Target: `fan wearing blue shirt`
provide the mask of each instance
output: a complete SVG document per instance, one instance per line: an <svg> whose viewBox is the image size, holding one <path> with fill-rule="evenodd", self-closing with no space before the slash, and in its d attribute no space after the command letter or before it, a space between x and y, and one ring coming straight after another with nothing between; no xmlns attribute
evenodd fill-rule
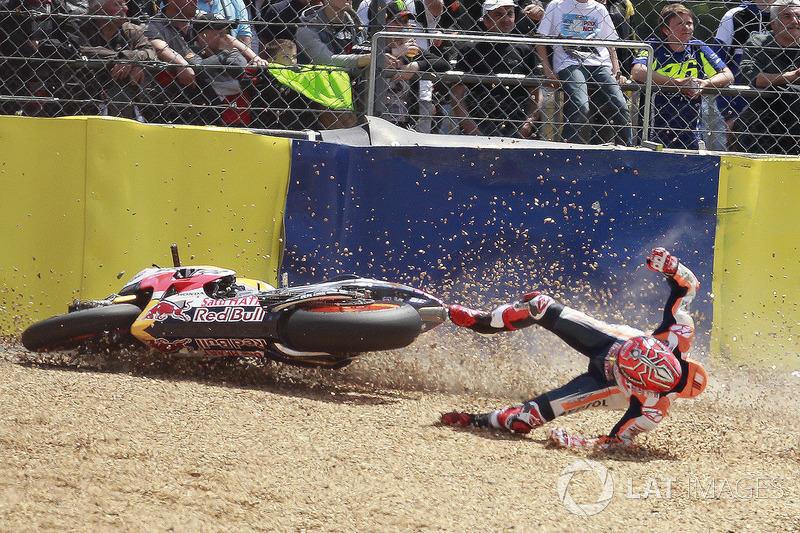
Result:
<svg viewBox="0 0 800 533"><path fill-rule="evenodd" d="M668 4L661 12L661 23L657 30L663 34L663 38L648 41L654 49L652 81L654 86L677 87L677 92L655 90L652 97L651 130L650 140L657 142L668 148L689 149L698 149L700 138L701 96L705 88L719 88L729 85L733 80L733 73L709 46L693 38L694 18L692 11L682 4ZM632 79L643 84L647 77L648 50L641 50L634 61L631 73Z"/></svg>

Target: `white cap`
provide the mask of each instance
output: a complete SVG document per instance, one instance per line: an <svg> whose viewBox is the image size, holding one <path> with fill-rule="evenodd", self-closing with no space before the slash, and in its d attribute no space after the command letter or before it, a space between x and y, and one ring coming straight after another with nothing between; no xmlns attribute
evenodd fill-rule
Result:
<svg viewBox="0 0 800 533"><path fill-rule="evenodd" d="M483 4L482 11L482 16L484 16L489 12L501 7L510 6L516 6L514 0L485 0Z"/></svg>

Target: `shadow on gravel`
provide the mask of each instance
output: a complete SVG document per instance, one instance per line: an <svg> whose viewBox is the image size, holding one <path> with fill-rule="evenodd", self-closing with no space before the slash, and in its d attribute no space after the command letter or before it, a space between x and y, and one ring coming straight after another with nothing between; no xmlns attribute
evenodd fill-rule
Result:
<svg viewBox="0 0 800 533"><path fill-rule="evenodd" d="M377 391L367 384L342 379L340 371L327 369L297 368L257 357L249 358L232 358L207 360L150 353L140 347L131 347L119 349L108 349L101 353L81 353L77 350L56 351L43 353L34 353L6 344L3 348L8 351L0 354L0 359L23 366L65 371L125 374L137 377L179 381L191 381L218 387L257 390L288 396L340 404L367 405L382 405L405 401L414 398L403 391L382 389Z"/></svg>
<svg viewBox="0 0 800 533"><path fill-rule="evenodd" d="M469 427L454 427L438 422L432 425L436 427L448 428L454 431L468 432L474 435L488 440L503 441L520 441L520 445L530 445L534 443L550 450L554 453L560 453L577 456L583 456L595 460L608 460L625 462L646 463L652 461L679 461L679 457L669 451L648 446L635 445L631 448L621 449L615 449L595 450L588 452L578 450L574 451L565 449L555 445L546 439L527 436L498 430Z"/></svg>

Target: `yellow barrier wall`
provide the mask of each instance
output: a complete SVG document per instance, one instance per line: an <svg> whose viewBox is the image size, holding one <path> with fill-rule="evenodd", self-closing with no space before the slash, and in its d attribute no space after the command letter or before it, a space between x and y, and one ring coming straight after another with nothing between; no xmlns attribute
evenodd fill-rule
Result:
<svg viewBox="0 0 800 533"><path fill-rule="evenodd" d="M0 331L13 334L34 320L66 311L66 304L74 297L101 298L115 291L136 272L154 263L171 266L170 243L178 243L183 264L212 264L235 269L241 273L275 284L280 261L283 216L290 164L290 141L236 130L145 125L123 119L88 117L53 119L0 117L0 183L8 195L1 215L3 252L0 262L0 305L6 309L0 316Z"/></svg>
<svg viewBox="0 0 800 533"><path fill-rule="evenodd" d="M800 231L800 160L754 159L724 156L721 161L719 193L719 221L716 239L713 283L714 301L714 330L712 338L712 351L737 362L756 365L771 364L796 367L800 359L795 340L800 332L800 315L798 311L798 290L800 286L800 256L798 252Z"/></svg>

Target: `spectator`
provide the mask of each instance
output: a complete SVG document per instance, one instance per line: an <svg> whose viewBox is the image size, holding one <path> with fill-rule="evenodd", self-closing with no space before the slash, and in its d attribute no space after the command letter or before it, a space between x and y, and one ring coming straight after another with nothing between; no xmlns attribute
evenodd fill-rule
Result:
<svg viewBox="0 0 800 533"><path fill-rule="evenodd" d="M234 41L230 37L230 31L236 23L217 13L201 13L195 19L192 24L196 37L193 47L194 54L188 56L187 61L195 67L197 84L205 99L210 105L220 101L228 106L220 113L213 111L214 107L209 108L203 123L208 124L220 122L225 125L249 125L251 121L248 96L243 91L239 78L240 73L228 67L241 67L242 72L248 61L234 45Z"/></svg>
<svg viewBox="0 0 800 533"><path fill-rule="evenodd" d="M264 119L275 127L282 126L286 129L332 129L354 126L357 121L354 113L350 77L347 72L337 68L321 66L297 65L297 48L294 42L283 39L265 43L264 51L270 64L268 70L270 75L258 87L261 100L265 109Z"/></svg>
<svg viewBox="0 0 800 533"><path fill-rule="evenodd" d="M351 70L369 66L371 59L371 48L366 31L357 14L352 8L350 0L325 0L321 6L309 6L301 15L301 26L297 29L296 37L301 53L301 63L306 59L313 64L334 66ZM396 67L401 65L398 59L386 54L384 67Z"/></svg>
<svg viewBox="0 0 800 533"><path fill-rule="evenodd" d="M669 148L698 149L700 140L701 94L706 87L724 87L732 81L733 74L711 48L700 41L693 39L694 19L692 11L681 4L669 4L662 9L660 16L661 24L658 29L664 36L660 39L648 41L654 48L652 81L655 85L678 87L680 91L674 94L657 91L652 97L652 127L650 139ZM634 61L632 72L633 80L643 84L647 78L648 50L642 50Z"/></svg>
<svg viewBox="0 0 800 533"><path fill-rule="evenodd" d="M618 63L616 52L613 47L569 46L554 46L552 65L545 45L537 45L536 49L542 62L543 74L551 80L551 86L555 88L561 87L565 94L565 123L562 136L567 142L586 143L588 138L583 132L589 121L589 94L588 85L590 81L596 83L604 100L597 108L603 108L607 105L611 110L607 119L613 126L620 144L632 146L632 130L629 124L629 112L626 101L619 84L626 81ZM618 36L608 12L604 6L595 0L552 0L547 6L538 31L543 35L584 39L618 40Z"/></svg>
<svg viewBox="0 0 800 533"><path fill-rule="evenodd" d="M392 38L387 40L387 50L392 56L400 58L403 63L399 72L393 75L379 105L380 112L382 117L398 125L412 127L412 121L409 110L412 103L412 81L415 73L428 70L439 71L447 71L450 67L449 62L443 58L430 52L421 49L417 39L409 38ZM387 4L385 13L386 17L386 29L390 31L401 31L405 28L415 29L412 13L405 9L405 4L398 0ZM430 84L427 96L431 97L432 83L427 81L426 85ZM426 132L430 133L430 126Z"/></svg>
<svg viewBox="0 0 800 533"><path fill-rule="evenodd" d="M373 33L381 29L381 23L389 24L390 19L396 18L398 11L408 11L410 23L403 25L411 30L422 31L435 29L438 25L444 10L443 0L412 0L408 2L401 0L393 0L387 3L386 0L362 0L357 11L362 22L369 25ZM433 116L435 112L433 101L433 82L429 80L417 80L413 85L418 95L415 104L417 118L415 126L416 130L425 133L430 133L433 126ZM420 51L426 52L431 49L432 39L419 38L415 40ZM431 65L425 64L422 70L428 70Z"/></svg>
<svg viewBox="0 0 800 533"><path fill-rule="evenodd" d="M197 0L166 0L163 10L150 19L145 28L145 33L155 50L158 59L174 65L178 82L185 86L195 86L195 73L187 61L186 56L193 53L188 44L194 40L194 34L190 23L197 13ZM230 35L221 37L242 54L249 63L261 66L267 63L260 58L248 47Z"/></svg>
<svg viewBox="0 0 800 533"><path fill-rule="evenodd" d="M201 12L220 14L224 19L238 23L230 30L230 34L249 48L253 48L252 37L253 39L253 30L249 23L250 19L250 14L243 0L198 0L197 10Z"/></svg>
<svg viewBox="0 0 800 533"><path fill-rule="evenodd" d="M78 51L71 38L79 29L75 19L63 18L69 12L65 0L0 0L0 54L6 58L0 65L0 77L9 95L34 98L24 104L22 111L26 114L40 116L54 116L78 111L64 109L58 101L49 100L54 97L65 99L74 98L75 82L65 60L78 59ZM4 111L12 113L20 110L16 104L10 103Z"/></svg>
<svg viewBox="0 0 800 533"><path fill-rule="evenodd" d="M766 33L769 29L769 11L772 0L757 0L753 2L747 0L740 5L726 12L722 18L716 33L715 41L717 45L717 53L731 70L734 76L734 83L743 84L739 72L744 50L743 46L752 34L759 33ZM732 132L734 123L747 104L747 100L740 96L735 97L720 96L716 97L716 106L726 126L719 125L716 129L726 129ZM732 136L729 136L728 148L731 144Z"/></svg>
<svg viewBox="0 0 800 533"><path fill-rule="evenodd" d="M540 0L521 0L517 6L515 1L515 15L516 27L511 33L528 35L535 32L538 25L541 20L544 13L544 9ZM460 17L458 29L470 31L476 31L481 32L485 30L481 22L483 15L483 2L480 0L466 0L458 2L459 1L449 3L446 9L454 12L463 8L466 12L466 17L462 18ZM459 4L460 7L455 8L454 4Z"/></svg>
<svg viewBox="0 0 800 533"><path fill-rule="evenodd" d="M265 23L259 26L258 34L262 44L281 39L295 40L297 27L300 22L300 15L310 4L309 0L280 0L267 2L261 7L259 19Z"/></svg>
<svg viewBox="0 0 800 533"><path fill-rule="evenodd" d="M142 98L142 86L147 82L147 74L142 65L133 62L155 61L155 52L145 35L143 27L132 23L126 17L128 10L126 0L89 0L88 13L99 17L85 20L81 23L79 32L73 39L80 44L80 53L90 59L99 59L107 63L102 71L92 71L85 81L90 94L96 98L103 94L105 100L95 112L104 115L122 116L144 121L140 107L131 103Z"/></svg>
<svg viewBox="0 0 800 533"><path fill-rule="evenodd" d="M491 84L475 84L468 89L464 83L458 83L451 88L453 114L460 119L460 127L464 134L515 137L530 137L535 135L541 100L541 91L537 88L525 87L521 85ZM507 73L533 76L537 66L536 55L532 46L525 44L479 42L468 43L463 49L456 68L468 73L485 74ZM484 0L481 22L489 35L510 34L515 28L515 6L513 0Z"/></svg>
<svg viewBox="0 0 800 533"><path fill-rule="evenodd" d="M275 39L264 44L262 56L267 60L268 64L276 64L286 66L293 66L298 64L298 55L296 43L289 39Z"/></svg>
<svg viewBox="0 0 800 533"><path fill-rule="evenodd" d="M165 109L160 119L169 122L174 121L191 123L205 119L199 113L199 107L181 105L175 106L170 104L206 104L201 93L202 87L198 85L196 71L188 60L197 54L189 46L195 39L195 32L190 23L197 13L197 0L166 0L164 7L160 12L151 18L145 28L145 34L155 50L157 58L172 65L171 69L158 74L155 78L164 89ZM256 56L252 50L227 33L220 38L241 53L251 64L260 65L267 64L264 60Z"/></svg>
<svg viewBox="0 0 800 533"><path fill-rule="evenodd" d="M800 155L800 110L800 93L796 85L800 77L800 0L775 0L770 9L771 16L770 21L772 32L752 35L745 43L741 69L742 79L752 86L764 90L743 112L736 128L740 132L739 141L746 152Z"/></svg>
<svg viewBox="0 0 800 533"><path fill-rule="evenodd" d="M636 40L636 13L631 0L598 0L606 7L615 29L620 40L625 41L629 41ZM627 48L620 48L617 53L620 70L627 78L630 74L635 53L633 49Z"/></svg>
<svg viewBox="0 0 800 533"><path fill-rule="evenodd" d="M195 72L185 57L195 54L188 45L194 38L190 22L195 17L197 10L197 0L167 0L164 8L149 21L145 28L145 34L155 50L158 59L173 65L169 75L160 74L157 78L162 85L168 85L174 77L177 82L186 87L196 87Z"/></svg>
<svg viewBox="0 0 800 533"><path fill-rule="evenodd" d="M364 77L361 70L371 64L371 47L365 27L361 23L356 12L352 8L350 0L324 0L322 5L309 7L301 15L301 24L296 31L296 40L299 46L301 63L308 62L318 65L332 66L347 70L349 74L356 76L353 81L356 88L354 97L358 104L356 109L358 114L363 114L365 107ZM383 68L396 68L401 66L400 59L385 53L383 59ZM354 125L348 120L335 120L329 127L348 127ZM346 119L350 113L338 115L338 119Z"/></svg>

